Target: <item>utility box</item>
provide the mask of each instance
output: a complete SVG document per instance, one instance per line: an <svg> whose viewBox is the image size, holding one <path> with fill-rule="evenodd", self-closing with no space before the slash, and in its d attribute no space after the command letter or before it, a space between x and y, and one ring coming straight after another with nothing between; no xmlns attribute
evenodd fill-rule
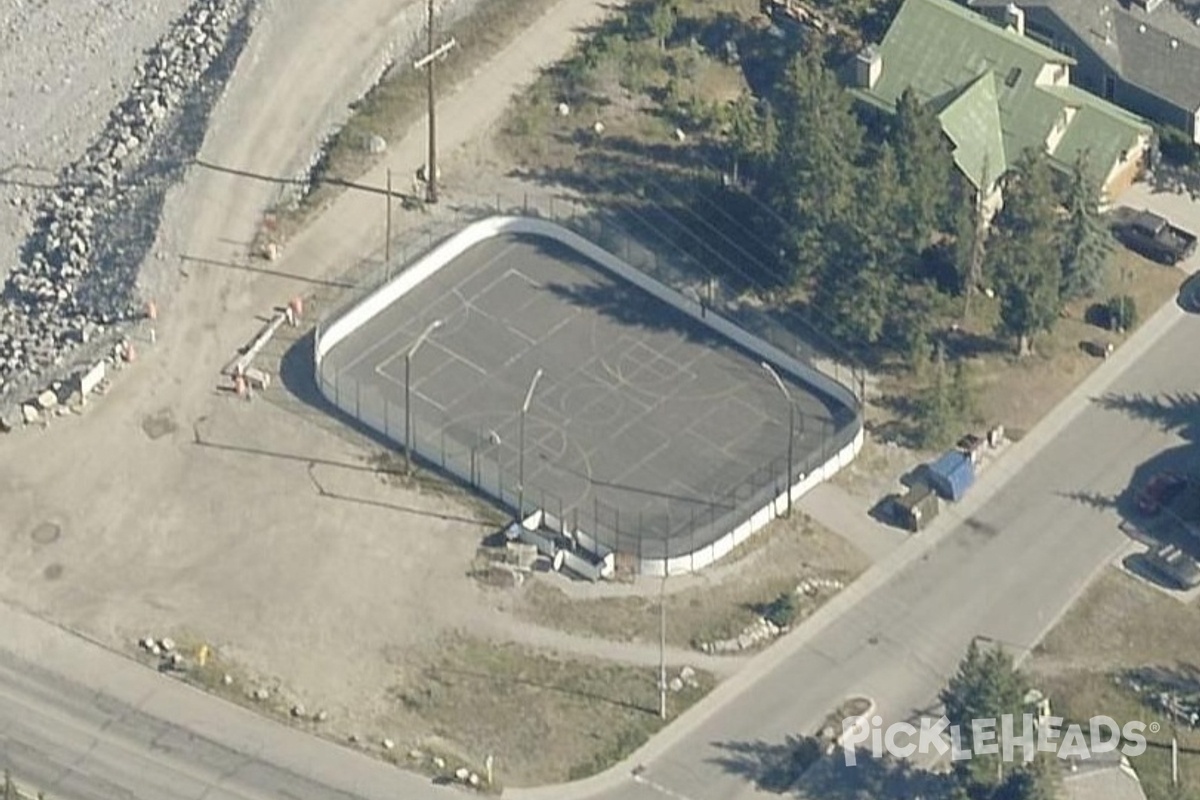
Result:
<svg viewBox="0 0 1200 800"><path fill-rule="evenodd" d="M918 481L902 496L897 497L893 502L893 512L900 525L915 533L923 530L938 514L940 510L940 503L938 495L927 483Z"/></svg>
<svg viewBox="0 0 1200 800"><path fill-rule="evenodd" d="M943 498L950 501L959 501L975 482L975 464L970 454L955 450L945 454L927 467L926 479L932 488Z"/></svg>

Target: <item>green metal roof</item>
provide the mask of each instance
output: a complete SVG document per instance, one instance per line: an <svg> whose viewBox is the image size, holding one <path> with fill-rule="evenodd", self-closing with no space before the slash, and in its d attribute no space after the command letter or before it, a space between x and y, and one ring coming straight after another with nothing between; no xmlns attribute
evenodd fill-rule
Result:
<svg viewBox="0 0 1200 800"><path fill-rule="evenodd" d="M994 73L988 70L973 82L944 108L938 117L944 131L954 145L954 158L958 167L976 187L989 185L1008 170L999 116Z"/></svg>
<svg viewBox="0 0 1200 800"><path fill-rule="evenodd" d="M860 99L891 112L903 91L911 88L923 102L930 104L955 146L955 160L962 172L979 188L998 179L1029 148L1044 150L1052 131L1067 120L1067 107L1076 109L1051 156L1059 165L1068 166L1082 149L1092 152L1091 162L1102 180L1121 153L1134 145L1138 136L1150 130L1144 122L1103 100L1074 87L1041 85L1037 82L1045 67L1072 66L1076 61L1029 38L996 25L980 15L949 0L906 0L881 44L882 72L873 89L857 88L853 93Z"/></svg>
<svg viewBox="0 0 1200 800"><path fill-rule="evenodd" d="M1087 167L1098 184L1102 185L1112 167L1131 147L1133 137L1139 134L1146 136L1151 135L1151 127L1131 114L1076 87L1047 87L1044 92L1055 96L1066 105L1077 109L1071 124L1051 155L1052 161L1064 168L1070 168L1081 153L1088 152Z"/></svg>

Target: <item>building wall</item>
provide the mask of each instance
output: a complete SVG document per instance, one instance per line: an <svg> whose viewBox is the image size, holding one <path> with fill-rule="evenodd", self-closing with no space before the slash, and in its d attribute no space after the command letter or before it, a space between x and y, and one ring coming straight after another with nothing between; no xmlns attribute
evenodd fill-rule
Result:
<svg viewBox="0 0 1200 800"><path fill-rule="evenodd" d="M1140 137L1137 146L1132 149L1125 160L1114 165L1103 187L1107 206L1112 203L1139 178L1147 165L1150 149L1150 141L1148 137Z"/></svg>

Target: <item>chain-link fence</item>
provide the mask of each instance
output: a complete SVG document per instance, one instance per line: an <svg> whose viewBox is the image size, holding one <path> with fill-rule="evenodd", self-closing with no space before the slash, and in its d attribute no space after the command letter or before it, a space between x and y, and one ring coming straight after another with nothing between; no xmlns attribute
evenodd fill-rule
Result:
<svg viewBox="0 0 1200 800"><path fill-rule="evenodd" d="M560 476L553 481L523 481L527 458L518 409L496 426L480 430L426 406L410 410L408 402L392 400L378 385L362 384L343 372L316 363L322 394L347 413L403 448L406 453L438 468L523 516L541 509L553 528L574 541L587 540L590 548L616 552L618 564L687 557L719 539L783 495L797 477L812 474L855 439L861 427L862 376L856 368L827 357L798 335L799 324L789 314L728 293L717 278L686 258L671 259L579 203L556 197L522 197L516 201L501 197L435 210L427 223L394 240L391 255L355 281L355 287L321 321L324 329L449 236L472 222L499 214L531 216L551 220L595 243L711 313L723 317L848 389L858 403L835 411L830 419L809 420L807 431L802 420L791 447L784 436L777 455L736 484L705 498L676 498L651 506L613 490L599 491L588 485L564 485Z"/></svg>

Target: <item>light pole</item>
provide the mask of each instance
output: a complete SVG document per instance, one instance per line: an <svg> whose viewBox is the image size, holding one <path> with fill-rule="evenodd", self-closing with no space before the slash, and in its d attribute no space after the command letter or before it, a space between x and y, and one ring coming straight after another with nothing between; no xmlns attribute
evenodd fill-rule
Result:
<svg viewBox="0 0 1200 800"><path fill-rule="evenodd" d="M518 521L522 521L523 514L524 482L525 436L525 419L536 387L543 374L543 368L538 368L530 383L521 408L519 426L519 453L518 476Z"/></svg>
<svg viewBox="0 0 1200 800"><path fill-rule="evenodd" d="M789 411L789 432L787 454L787 467L786 490L787 494L786 515L790 519L792 511L792 483L794 479L793 463L794 449L795 415L795 407L789 390L775 369L764 360L760 365L770 376L783 395L788 405Z"/></svg>
<svg viewBox="0 0 1200 800"><path fill-rule="evenodd" d="M440 327L444 322L440 319L436 319L427 326L405 353L405 459L406 473L411 475L412 461L412 449L411 432L412 426L411 403L411 360L421 346L432 332Z"/></svg>
<svg viewBox="0 0 1200 800"><path fill-rule="evenodd" d="M667 717L667 693L666 660L665 650L666 646L666 623L665 590L668 574L667 562L664 558L664 572L660 588L660 634L659 709L660 718L665 721Z"/></svg>

